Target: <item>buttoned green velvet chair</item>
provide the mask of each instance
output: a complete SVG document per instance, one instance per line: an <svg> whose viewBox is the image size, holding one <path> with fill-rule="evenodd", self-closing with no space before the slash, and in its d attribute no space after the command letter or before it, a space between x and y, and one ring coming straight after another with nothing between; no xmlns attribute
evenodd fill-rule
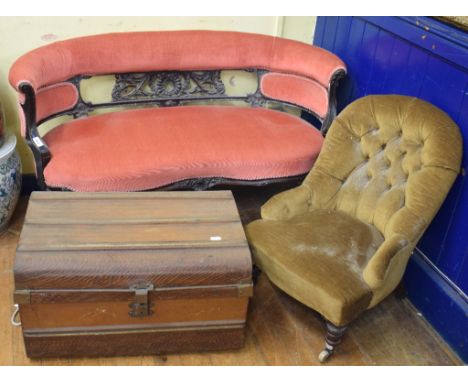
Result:
<svg viewBox="0 0 468 382"><path fill-rule="evenodd" d="M321 152L313 168L300 186L274 196L261 209L261 219L250 223L246 229L256 265L266 274L271 282L296 299L318 312L326 319L327 331L325 348L318 357L323 363L333 352L349 323L365 310L372 308L392 292L401 280L408 260L416 244L442 204L460 169L462 142L458 127L446 114L432 105L420 99L394 95L380 95L361 98L345 108L333 123L327 135Z"/></svg>

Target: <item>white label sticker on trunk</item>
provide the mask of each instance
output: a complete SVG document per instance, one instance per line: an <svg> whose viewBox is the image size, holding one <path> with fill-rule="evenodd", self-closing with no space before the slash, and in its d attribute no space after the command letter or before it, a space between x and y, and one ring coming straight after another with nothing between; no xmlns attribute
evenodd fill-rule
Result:
<svg viewBox="0 0 468 382"><path fill-rule="evenodd" d="M220 241L222 240L221 236L211 236L210 239L212 241Z"/></svg>

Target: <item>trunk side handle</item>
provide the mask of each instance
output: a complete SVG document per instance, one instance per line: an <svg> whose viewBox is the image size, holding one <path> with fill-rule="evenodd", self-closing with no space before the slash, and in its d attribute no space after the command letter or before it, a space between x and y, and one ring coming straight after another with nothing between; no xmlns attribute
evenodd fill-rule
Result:
<svg viewBox="0 0 468 382"><path fill-rule="evenodd" d="M13 304L14 310L11 317L11 324L16 327L21 326L21 321L18 321L16 320L19 314L19 304Z"/></svg>

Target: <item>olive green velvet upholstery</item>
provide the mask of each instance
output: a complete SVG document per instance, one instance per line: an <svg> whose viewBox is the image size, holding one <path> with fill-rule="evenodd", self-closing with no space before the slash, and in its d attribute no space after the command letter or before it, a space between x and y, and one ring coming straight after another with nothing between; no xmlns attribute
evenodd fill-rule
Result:
<svg viewBox="0 0 468 382"><path fill-rule="evenodd" d="M274 196L261 208L262 219L253 222L245 228L256 263L279 288L320 313L328 320L338 326L346 325L364 310L374 306L394 290L403 275L407 262L417 242L439 209L460 169L462 142L458 127L445 113L425 101L405 96L381 95L361 98L344 109L333 123L327 135L321 152L313 168L300 186Z"/></svg>

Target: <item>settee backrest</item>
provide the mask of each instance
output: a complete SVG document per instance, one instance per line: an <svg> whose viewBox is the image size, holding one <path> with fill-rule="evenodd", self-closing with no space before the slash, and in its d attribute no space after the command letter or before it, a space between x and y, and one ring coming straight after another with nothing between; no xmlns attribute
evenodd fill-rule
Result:
<svg viewBox="0 0 468 382"><path fill-rule="evenodd" d="M261 77L260 92L268 98L280 100L301 106L313 112L319 119L324 120L330 113L329 98L332 80L336 74L345 72L345 65L337 56L321 48L291 40L264 35L236 32L206 31L162 31L160 32L143 32L115 33L75 38L57 42L38 48L25 54L14 63L10 71L9 77L10 83L20 92L20 103L25 103L21 86L28 85L35 91L36 113L36 120L41 121L49 116L74 108L79 100L79 90L74 83L69 81L74 77L111 74L165 71L190 71L230 69L259 69L267 72Z"/></svg>

